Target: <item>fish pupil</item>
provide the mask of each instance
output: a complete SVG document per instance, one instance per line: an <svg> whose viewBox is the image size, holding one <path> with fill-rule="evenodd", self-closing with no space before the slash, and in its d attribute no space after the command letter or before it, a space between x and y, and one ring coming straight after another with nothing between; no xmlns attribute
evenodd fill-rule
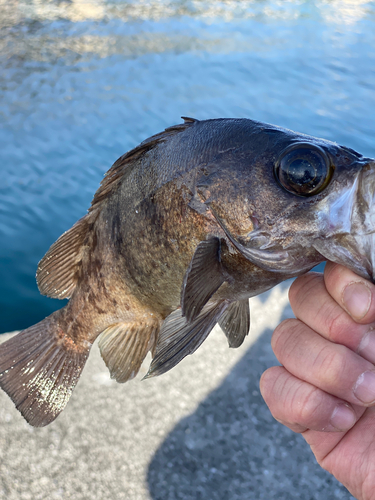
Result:
<svg viewBox="0 0 375 500"><path fill-rule="evenodd" d="M315 167L310 163L306 160L302 159L298 159L293 161L290 165L288 169L288 177L290 181L301 186L305 184L311 184L316 179L317 171Z"/></svg>
<svg viewBox="0 0 375 500"><path fill-rule="evenodd" d="M311 196L320 192L328 185L332 174L332 169L329 161L326 155L322 149L314 145L300 144L296 144L291 147L286 149L281 155L275 166L275 172L276 178L283 188L292 193L301 196Z"/></svg>

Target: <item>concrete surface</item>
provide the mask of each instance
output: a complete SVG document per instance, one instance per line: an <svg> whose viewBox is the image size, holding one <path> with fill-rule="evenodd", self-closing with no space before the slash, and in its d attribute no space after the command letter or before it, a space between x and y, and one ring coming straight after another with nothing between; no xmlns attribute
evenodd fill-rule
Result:
<svg viewBox="0 0 375 500"><path fill-rule="evenodd" d="M0 390L0 498L10 500L68 499L73 500L199 500L241 500L282 499L322 500L333 499L348 500L353 498L344 487L319 467L302 437L294 434L273 420L259 393L258 382L261 373L276 362L270 347L271 331L281 319L292 315L287 299L287 288L285 284L264 295L251 300L251 334L242 347L236 350L228 349L224 333L217 327L200 349L170 372L161 377L141 382L140 377L124 386L112 381L95 345L79 383L68 406L59 418L47 428L31 428L22 418L6 395ZM146 373L147 364L142 367L142 375Z"/></svg>

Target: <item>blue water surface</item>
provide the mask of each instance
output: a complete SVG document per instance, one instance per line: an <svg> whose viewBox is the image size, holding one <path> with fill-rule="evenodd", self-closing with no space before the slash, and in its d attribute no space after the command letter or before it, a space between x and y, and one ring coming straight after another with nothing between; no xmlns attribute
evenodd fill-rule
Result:
<svg viewBox="0 0 375 500"><path fill-rule="evenodd" d="M85 213L104 173L119 156L152 134L180 121L180 116L191 116L201 119L220 117L247 117L276 124L339 142L370 156L375 157L375 2L356 0L307 1L297 0L281 1L273 0L173 1L73 0L66 2L51 0L0 0L0 319L0 332L23 328L39 321L63 303L39 295L35 280L37 263L57 237Z"/></svg>

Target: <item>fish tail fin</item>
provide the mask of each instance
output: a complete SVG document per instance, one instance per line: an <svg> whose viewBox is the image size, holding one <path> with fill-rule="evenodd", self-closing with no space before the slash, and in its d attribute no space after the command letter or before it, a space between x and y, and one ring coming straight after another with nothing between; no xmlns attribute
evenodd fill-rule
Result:
<svg viewBox="0 0 375 500"><path fill-rule="evenodd" d="M89 353L91 345L89 342L77 344L63 332L59 324L60 311L57 311L40 322L22 331L7 341L0 344L0 386L10 397L23 416L30 425L38 427L45 426L54 420L65 407L79 378Z"/></svg>

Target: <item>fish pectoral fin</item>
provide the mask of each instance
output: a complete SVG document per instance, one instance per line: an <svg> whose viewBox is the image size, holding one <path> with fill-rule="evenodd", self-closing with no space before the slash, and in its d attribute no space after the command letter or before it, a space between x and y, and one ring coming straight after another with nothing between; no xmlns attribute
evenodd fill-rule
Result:
<svg viewBox="0 0 375 500"><path fill-rule="evenodd" d="M213 237L198 244L185 275L181 292L181 300L182 316L185 316L188 322L195 320L198 316L207 302L224 282L226 278L223 272L220 257L220 239Z"/></svg>
<svg viewBox="0 0 375 500"><path fill-rule="evenodd" d="M225 301L218 303L208 303L197 318L190 323L182 314L181 309L177 309L168 316L163 323L158 338L156 346L155 354L148 372L144 378L148 378L159 375L168 371L180 362L184 357L195 352L208 336L223 313L228 305Z"/></svg>
<svg viewBox="0 0 375 500"><path fill-rule="evenodd" d="M101 354L110 372L111 378L115 379L118 383L123 383L136 376L144 359L149 351L154 351L157 334L160 328L159 320L153 319L149 321L140 320L139 322L123 322L112 325L102 332L99 341L99 346Z"/></svg>
<svg viewBox="0 0 375 500"><path fill-rule="evenodd" d="M54 298L63 299L70 298L76 286L78 273L76 273L82 257L82 250L84 242L90 223L89 219L92 215L88 214L75 223L72 228L64 233L50 248L46 254L39 263L36 276L38 286L40 293L49 297Z"/></svg>
<svg viewBox="0 0 375 500"><path fill-rule="evenodd" d="M57 311L39 323L21 332L0 345L0 386L11 398L20 412L30 425L39 427L47 425L54 420L65 407L81 374L92 344L87 341L77 345L72 339L62 332L59 322L55 319Z"/></svg>
<svg viewBox="0 0 375 500"><path fill-rule="evenodd" d="M225 334L229 343L229 347L236 348L240 346L249 332L250 326L250 315L249 300L245 299L231 303L220 318L218 322L221 328Z"/></svg>

